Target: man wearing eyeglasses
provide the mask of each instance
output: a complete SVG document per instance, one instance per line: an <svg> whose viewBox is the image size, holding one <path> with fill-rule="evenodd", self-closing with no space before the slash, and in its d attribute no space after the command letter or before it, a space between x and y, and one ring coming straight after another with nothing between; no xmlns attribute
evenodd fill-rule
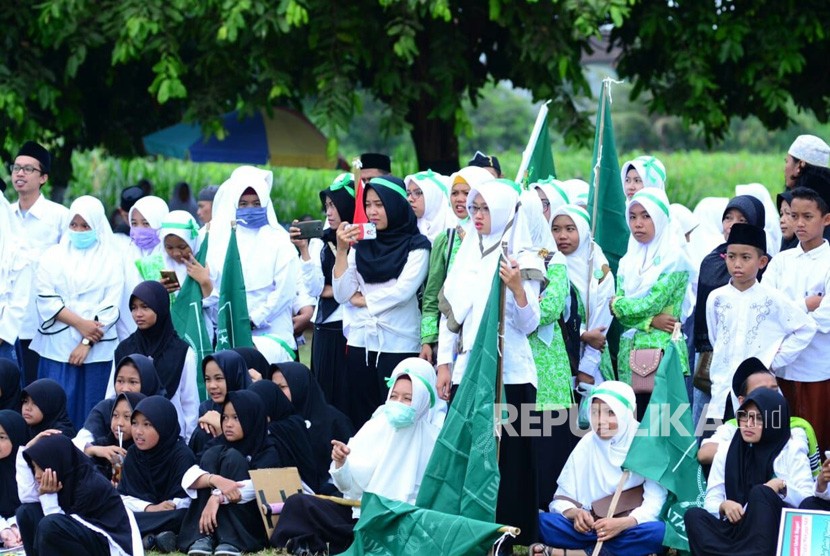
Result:
<svg viewBox="0 0 830 556"><path fill-rule="evenodd" d="M47 149L35 142L29 141L22 146L9 170L13 186L18 195L18 200L12 205L22 236L20 240L25 247L31 264L36 269L40 256L49 247L59 242L69 223L69 212L67 208L46 198L41 192L42 186L47 182L51 165L51 156ZM19 334L18 357L27 384L36 379L39 356L28 348L37 328L38 319L34 299L36 289L32 288L31 297Z"/></svg>

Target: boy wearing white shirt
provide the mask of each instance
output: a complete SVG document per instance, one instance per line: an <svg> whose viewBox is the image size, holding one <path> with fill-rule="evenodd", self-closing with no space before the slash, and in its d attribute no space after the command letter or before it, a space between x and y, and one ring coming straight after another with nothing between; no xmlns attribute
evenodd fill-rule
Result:
<svg viewBox="0 0 830 556"><path fill-rule="evenodd" d="M714 347L710 370L712 397L706 416L709 424L723 418L734 372L745 359L756 356L768 368L778 369L792 362L809 344L815 333L816 324L780 292L757 280L758 271L767 264L765 233L763 229L747 224L734 224L727 241L726 262L731 278L728 284L714 290L707 299L706 314L710 344Z"/></svg>
<svg viewBox="0 0 830 556"><path fill-rule="evenodd" d="M830 395L830 371L827 367L827 362L830 358L830 302L826 298L830 285L830 245L823 237L824 229L830 222L827 202L812 189L798 187L792 190L791 221L800 243L794 248L780 253L770 264L764 276L764 284L780 291L796 304L801 312L808 315L817 327L816 337L788 364L775 369L782 392L787 399L793 414L804 418L813 424L820 448L827 448L830 441L830 424L827 419L826 401Z"/></svg>
<svg viewBox="0 0 830 556"><path fill-rule="evenodd" d="M12 204L13 213L17 219L21 235L19 240L25 247L32 274L37 270L37 263L42 253L48 248L58 243L69 224L69 212L67 208L46 198L41 192L41 188L48 180L51 167L51 156L47 149L35 142L29 140L21 147L10 169L12 183L19 200ZM27 384L37 379L39 355L28 347L37 331L38 320L34 300L34 288L32 288L19 334L18 358Z"/></svg>

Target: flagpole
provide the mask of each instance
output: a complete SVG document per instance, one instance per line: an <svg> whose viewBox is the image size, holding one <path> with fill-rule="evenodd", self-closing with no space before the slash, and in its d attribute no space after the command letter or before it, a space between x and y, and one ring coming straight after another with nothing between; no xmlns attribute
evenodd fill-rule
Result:
<svg viewBox="0 0 830 556"><path fill-rule="evenodd" d="M607 518L613 518L617 505L625 484L629 477L631 472L629 470L625 470L622 475L619 481L609 507ZM597 556L601 553L604 542L604 540L600 540L596 544L591 556Z"/></svg>
<svg viewBox="0 0 830 556"><path fill-rule="evenodd" d="M506 285L504 281L500 279L500 294L499 315L498 344L497 355L498 353L495 393L495 407L498 412L500 423L502 415L501 406L502 401L503 379L503 363L505 324L505 309ZM500 453L501 427L496 437L496 461L498 464ZM505 254L504 259L509 265L510 262L506 255L508 246L508 241L501 241L502 252Z"/></svg>
<svg viewBox="0 0 830 556"><path fill-rule="evenodd" d="M599 131L597 135L597 160L594 170L594 178L592 186L593 190L593 201L591 220L591 242L588 260L588 266L587 270L588 276L586 292L585 315L585 320L586 330L590 330L590 286L593 275L593 270L594 250L595 244L594 240L597 223L597 217L599 197L598 192L600 180L600 176L602 169L602 159L603 141L605 117L605 97L610 86L610 78L606 78L602 83L599 118Z"/></svg>
<svg viewBox="0 0 830 556"><path fill-rule="evenodd" d="M523 153L521 163L516 177L515 182L519 184L523 184L525 175L527 171L533 151L534 151L543 125L546 125L547 119L547 115L549 111L548 105L552 100L547 100L540 108L530 136L529 141Z"/></svg>

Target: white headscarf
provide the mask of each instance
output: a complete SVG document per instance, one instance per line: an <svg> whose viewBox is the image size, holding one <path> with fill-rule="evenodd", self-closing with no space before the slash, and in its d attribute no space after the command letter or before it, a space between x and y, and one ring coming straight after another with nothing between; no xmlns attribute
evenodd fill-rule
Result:
<svg viewBox="0 0 830 556"><path fill-rule="evenodd" d="M87 249L77 249L70 244L69 233L64 233L57 249L52 251L59 260L54 262L66 270L64 276L68 290L79 296L98 289L102 290L114 284L123 282L122 267L117 263L121 260L113 245L113 234L103 206L97 198L90 196L80 196L69 207L69 223L77 215L84 219L97 238L96 244Z"/></svg>
<svg viewBox="0 0 830 556"><path fill-rule="evenodd" d="M782 233L780 227L778 208L773 201L769 192L765 186L759 183L751 183L753 184L737 185L735 189L736 196L747 195L754 197L763 203L765 210L765 221L764 228L767 240L767 251L769 255L774 256L779 252L782 238Z"/></svg>
<svg viewBox="0 0 830 556"><path fill-rule="evenodd" d="M579 244L572 254L565 256L568 268L568 277L580 296L583 305L590 314L590 309L587 305L588 301L587 296L589 285L589 264L590 266L590 290L591 298L595 299L598 282L605 276L603 268L609 264L600 246L593 242L590 233L590 217L585 209L574 204L569 204L561 207L551 215L553 220L558 216L562 215L570 217L577 229L579 240ZM588 328L595 328L589 322Z"/></svg>
<svg viewBox="0 0 830 556"><path fill-rule="evenodd" d="M565 189L568 194L570 204L586 207L588 203L590 187L588 183L580 179L570 179L563 182Z"/></svg>
<svg viewBox="0 0 830 556"><path fill-rule="evenodd" d="M639 426L636 416L636 399L632 388L623 382L615 381L606 381L592 391L590 402L597 398L607 404L617 417L618 429L615 435L609 439L602 439L593 428L581 439L571 454L558 480L559 488L556 492L584 504L589 504L614 492L623 471L621 467L626 457ZM643 484L644 480L641 476L631 473L623 489Z"/></svg>
<svg viewBox="0 0 830 556"><path fill-rule="evenodd" d="M530 237L521 215L514 220L519 194L517 186L506 180L492 179L471 189L467 199L467 205L471 215L474 202L480 195L488 205L491 223L490 234L480 235L473 229L467 234L462 242L444 285L444 295L451 306L454 320L463 325L463 345L472 346L481 321L497 266L503 257L500 243L504 240L508 242L508 253L517 259L520 267L540 269L544 272L542 259L532 250ZM506 229L511 222L510 229Z"/></svg>
<svg viewBox="0 0 830 556"><path fill-rule="evenodd" d="M679 249L677 235L671 230L669 202L665 192L659 189L650 188L638 191L626 205L626 216L634 204L639 204L647 211L654 225L655 237L647 244L639 243L632 234L629 239L627 252L619 264L619 274L626 297L643 298L664 273L684 271L693 274L693 266L684 250Z"/></svg>
<svg viewBox="0 0 830 556"><path fill-rule="evenodd" d="M691 237L689 248L690 256L693 262L697 262L698 267L702 261L711 251L724 242L722 218L729 199L721 197L706 197L697 204L693 212L700 224Z"/></svg>
<svg viewBox="0 0 830 556"><path fill-rule="evenodd" d="M394 384L399 377L405 375L410 377L412 384L412 406L416 413L414 425L396 430L388 421L381 407L347 444L351 452L346 461L353 480L360 491L377 493L390 499L414 503L427 464L431 456L439 429L429 422L430 409L437 399L434 370L428 362L415 357L402 360L395 368L390 377L390 384ZM391 386L387 401L391 393Z"/></svg>
<svg viewBox="0 0 830 556"><path fill-rule="evenodd" d="M209 265L215 271L222 269L230 235L232 222L236 220L236 212L240 197L249 186L255 191L259 198L262 207L266 208L268 220L268 228L275 230L277 235L286 241L290 241L288 232L279 225L270 196L273 180L273 172L250 166L240 166L234 170L229 178L222 184L217 192L213 203L207 259ZM257 289L248 283L248 273L246 273L246 286L248 290Z"/></svg>
<svg viewBox="0 0 830 556"><path fill-rule="evenodd" d="M136 210L145 218L152 229L158 230L161 226L162 222L169 212L168 204L161 198L154 196L145 196L138 200L130 209L128 216L128 221L132 220L133 214Z"/></svg>
<svg viewBox="0 0 830 556"><path fill-rule="evenodd" d="M521 203L520 212L520 217L525 219L531 240L531 245L535 250L546 249L549 253L557 252L556 244L552 236L550 222L544 217L544 208L538 195L535 191L531 190L522 192L520 197Z"/></svg>
<svg viewBox="0 0 830 556"><path fill-rule="evenodd" d="M568 193L562 181L554 179L547 179L531 184L530 189L540 189L546 196L550 204L550 214L560 207L570 202ZM550 225L552 221L547 222Z"/></svg>
<svg viewBox="0 0 830 556"><path fill-rule="evenodd" d="M168 213L161 225L160 239L163 241L166 236L171 235L177 236L186 242L195 256L197 249L197 243L199 227L195 219L189 212L182 210L175 210Z"/></svg>
<svg viewBox="0 0 830 556"><path fill-rule="evenodd" d="M422 217L417 220L419 231L429 239L431 244L439 233L456 224L457 220L450 208L449 199L449 192L445 182L449 178L428 170L415 174L406 176L404 182L407 188L410 182L415 182L423 193L425 211Z"/></svg>
<svg viewBox="0 0 830 556"><path fill-rule="evenodd" d="M667 177L665 168L661 161L655 157L647 155L643 155L627 162L621 167L621 180L624 189L626 175L632 167L636 170L640 177L645 188L656 188L665 191L665 184Z"/></svg>

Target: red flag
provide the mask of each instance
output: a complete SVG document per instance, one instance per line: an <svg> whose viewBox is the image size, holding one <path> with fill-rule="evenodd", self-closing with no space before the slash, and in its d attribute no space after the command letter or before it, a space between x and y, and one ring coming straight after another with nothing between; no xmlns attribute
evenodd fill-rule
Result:
<svg viewBox="0 0 830 556"><path fill-rule="evenodd" d="M355 188L355 211L352 223L367 223L368 219L365 212L364 203L364 188L362 180L357 176Z"/></svg>

